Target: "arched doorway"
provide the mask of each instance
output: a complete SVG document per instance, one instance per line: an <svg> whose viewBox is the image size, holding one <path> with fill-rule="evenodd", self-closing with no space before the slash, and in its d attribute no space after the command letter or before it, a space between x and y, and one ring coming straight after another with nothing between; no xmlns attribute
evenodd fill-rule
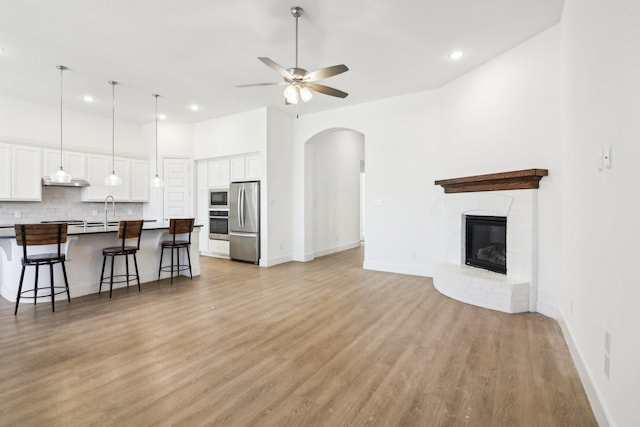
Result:
<svg viewBox="0 0 640 427"><path fill-rule="evenodd" d="M305 198L305 246L306 260L359 246L362 236L361 224L363 219L362 204L364 198L362 194L364 181L363 177L365 160L364 134L350 129L336 128L320 132L309 139L305 144Z"/></svg>

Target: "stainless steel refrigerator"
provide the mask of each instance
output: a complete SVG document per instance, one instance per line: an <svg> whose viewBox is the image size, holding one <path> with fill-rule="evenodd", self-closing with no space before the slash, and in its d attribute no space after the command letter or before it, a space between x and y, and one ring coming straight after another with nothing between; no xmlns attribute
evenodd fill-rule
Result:
<svg viewBox="0 0 640 427"><path fill-rule="evenodd" d="M229 193L229 230L230 258L233 260L243 261L258 264L260 257L260 181L248 181L231 183Z"/></svg>

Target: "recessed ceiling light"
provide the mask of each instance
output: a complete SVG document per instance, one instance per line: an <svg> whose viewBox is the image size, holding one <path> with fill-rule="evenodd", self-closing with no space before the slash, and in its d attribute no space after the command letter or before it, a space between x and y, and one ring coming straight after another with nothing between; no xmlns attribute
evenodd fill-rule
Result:
<svg viewBox="0 0 640 427"><path fill-rule="evenodd" d="M453 60L458 60L462 58L463 54L463 52L461 51L454 51L450 53L449 57Z"/></svg>
<svg viewBox="0 0 640 427"><path fill-rule="evenodd" d="M195 104L194 104L190 106L190 109L193 111L197 111L199 110L199 106Z"/></svg>
<svg viewBox="0 0 640 427"><path fill-rule="evenodd" d="M165 114L159 114L158 117L159 120L165 120L167 118Z"/></svg>
<svg viewBox="0 0 640 427"><path fill-rule="evenodd" d="M94 101L94 100L93 96L89 95L85 95L83 98L84 101L90 103Z"/></svg>

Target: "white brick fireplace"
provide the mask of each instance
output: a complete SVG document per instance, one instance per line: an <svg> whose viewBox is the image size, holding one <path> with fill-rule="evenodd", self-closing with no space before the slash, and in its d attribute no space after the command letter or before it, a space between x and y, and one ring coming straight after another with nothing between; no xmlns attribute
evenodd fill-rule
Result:
<svg viewBox="0 0 640 427"><path fill-rule="evenodd" d="M463 192L443 195L444 210L443 217L444 236L443 249L443 262L437 266L433 279L435 288L445 295L463 302L508 313L536 312L537 290L537 217L538 213L537 180L535 188L493 191ZM507 218L506 255L507 275L465 265L465 215L498 216Z"/></svg>

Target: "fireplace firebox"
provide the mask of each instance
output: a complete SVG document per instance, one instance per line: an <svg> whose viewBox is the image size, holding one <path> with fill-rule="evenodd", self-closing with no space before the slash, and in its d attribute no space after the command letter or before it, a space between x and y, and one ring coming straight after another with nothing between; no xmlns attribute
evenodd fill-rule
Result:
<svg viewBox="0 0 640 427"><path fill-rule="evenodd" d="M506 274L507 270L506 259L506 233L507 217L465 215L465 264L471 266L482 268L499 273Z"/></svg>

